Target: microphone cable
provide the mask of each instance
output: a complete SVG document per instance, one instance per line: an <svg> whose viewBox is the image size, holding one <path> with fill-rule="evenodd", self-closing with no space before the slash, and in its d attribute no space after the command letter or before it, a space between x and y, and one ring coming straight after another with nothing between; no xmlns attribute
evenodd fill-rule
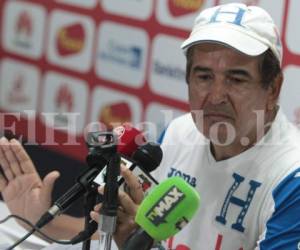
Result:
<svg viewBox="0 0 300 250"><path fill-rule="evenodd" d="M11 214L4 218L5 219L0 220L0 224L4 223L8 220L12 218L14 218L23 222L32 228L28 233L12 245L4 250L11 250L24 241L35 232L37 232L42 236L49 241L51 241L59 244L66 245L73 244L73 241L71 240L64 240L66 241L58 240L54 239L41 231L41 229L31 223L31 222L24 218L17 215L15 215Z"/></svg>

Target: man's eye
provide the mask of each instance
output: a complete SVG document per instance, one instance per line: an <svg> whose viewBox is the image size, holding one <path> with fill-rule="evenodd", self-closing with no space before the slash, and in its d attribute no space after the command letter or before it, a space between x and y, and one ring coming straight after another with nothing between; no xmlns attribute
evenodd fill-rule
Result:
<svg viewBox="0 0 300 250"><path fill-rule="evenodd" d="M207 81L212 79L213 78L209 75L198 75L197 78L202 81Z"/></svg>
<svg viewBox="0 0 300 250"><path fill-rule="evenodd" d="M230 83L235 84L240 84L245 82L245 79L236 77L230 77L226 80Z"/></svg>

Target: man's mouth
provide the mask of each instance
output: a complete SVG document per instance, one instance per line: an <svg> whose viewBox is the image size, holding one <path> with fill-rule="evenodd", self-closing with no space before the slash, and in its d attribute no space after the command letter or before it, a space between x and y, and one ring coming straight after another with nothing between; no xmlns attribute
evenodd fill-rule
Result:
<svg viewBox="0 0 300 250"><path fill-rule="evenodd" d="M228 120L228 119L233 120L233 117L227 114L221 113L211 112L207 112L209 113L204 113L204 118L209 118L221 120L225 119Z"/></svg>

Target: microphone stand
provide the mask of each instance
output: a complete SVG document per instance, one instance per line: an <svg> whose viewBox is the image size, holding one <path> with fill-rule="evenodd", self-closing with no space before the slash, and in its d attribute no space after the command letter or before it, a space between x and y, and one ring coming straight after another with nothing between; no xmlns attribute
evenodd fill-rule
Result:
<svg viewBox="0 0 300 250"><path fill-rule="evenodd" d="M89 153L86 160L90 168L95 167L99 169L99 164L102 160L103 154L108 157L112 154L116 154L116 147L115 145L116 139L114 134L109 132L92 132L88 134L88 139ZM95 224L91 222L90 212L97 203L102 202L103 197L99 194L95 184L91 184L89 187L89 192L85 195L84 200L85 206L85 224L84 231L89 232L93 232ZM83 241L82 246L82 250L89 250L91 241L90 237ZM105 139L99 143L99 138L103 137Z"/></svg>
<svg viewBox="0 0 300 250"><path fill-rule="evenodd" d="M90 223L92 219L91 219L90 215L90 211L94 209L92 208L98 203L100 199L98 199L99 195L97 189L93 189L93 190L87 193L84 198L85 208L85 222L84 231L95 231L93 230L95 229L91 228L93 224ZM91 241L90 237L82 242L82 250L90 250L90 245Z"/></svg>
<svg viewBox="0 0 300 250"><path fill-rule="evenodd" d="M110 250L111 248L112 236L116 229L117 214L118 204L118 177L120 174L120 157L118 154L114 154L111 158L108 165L107 169L106 182L104 189L104 195L102 205L100 212L99 227L100 238L99 243L99 250Z"/></svg>

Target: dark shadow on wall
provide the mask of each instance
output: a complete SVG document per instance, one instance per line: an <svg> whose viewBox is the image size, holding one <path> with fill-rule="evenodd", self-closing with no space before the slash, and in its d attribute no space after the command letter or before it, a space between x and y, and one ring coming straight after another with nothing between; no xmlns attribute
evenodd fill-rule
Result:
<svg viewBox="0 0 300 250"><path fill-rule="evenodd" d="M36 167L38 172L42 178L48 173L54 170L58 170L61 175L57 181L56 181L52 195L52 201L54 201L70 188L75 182L78 175L88 167L85 163L78 161L59 153L44 148L40 146L28 146L24 145L24 147L34 163ZM83 197L73 204L65 213L73 216L80 217L84 215L83 206Z"/></svg>

